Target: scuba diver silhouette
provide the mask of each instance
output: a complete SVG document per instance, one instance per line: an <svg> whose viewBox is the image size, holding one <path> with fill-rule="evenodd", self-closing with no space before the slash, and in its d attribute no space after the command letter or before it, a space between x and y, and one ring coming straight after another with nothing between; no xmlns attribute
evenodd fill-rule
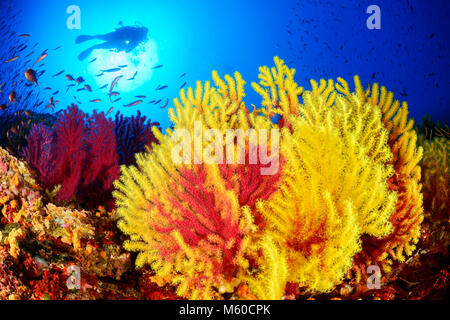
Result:
<svg viewBox="0 0 450 320"><path fill-rule="evenodd" d="M104 34L92 35L94 36L86 35L81 35L76 38L76 42L77 44L85 42L90 40L97 39L106 41L92 46L79 54L78 59L81 61L87 58L93 50L98 49L116 49L119 53L119 51L123 51L130 52L135 48L142 42L146 41L147 37L148 29L144 27L136 26L124 26L120 22L121 27L116 29L112 32Z"/></svg>

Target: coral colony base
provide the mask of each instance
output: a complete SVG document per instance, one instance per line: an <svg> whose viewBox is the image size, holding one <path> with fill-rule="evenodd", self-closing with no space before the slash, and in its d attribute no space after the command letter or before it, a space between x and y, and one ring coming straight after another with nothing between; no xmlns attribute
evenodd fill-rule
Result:
<svg viewBox="0 0 450 320"><path fill-rule="evenodd" d="M442 298L448 285L449 139L428 122L414 129L414 121L408 118L408 105L395 100L392 92L376 84L364 89L358 77L354 78L354 92L344 79L311 81L311 90L306 90L294 81L295 71L275 56L275 67L260 67L259 82L251 85L262 98L261 105L250 110L245 103L244 81L239 73L222 78L213 70L213 82L197 83L195 88L182 89L169 112L172 127L163 132L154 124L139 115L129 118L117 114L114 122L101 113L85 114L75 106L70 107L53 123L33 123L24 145L15 147L22 160L0 148L0 299L405 299Z"/></svg>

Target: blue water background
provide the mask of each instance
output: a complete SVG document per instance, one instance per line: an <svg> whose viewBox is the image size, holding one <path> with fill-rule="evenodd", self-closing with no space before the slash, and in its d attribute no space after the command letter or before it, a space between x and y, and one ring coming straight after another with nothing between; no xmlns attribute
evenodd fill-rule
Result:
<svg viewBox="0 0 450 320"><path fill-rule="evenodd" d="M115 110L132 116L138 110L164 127L170 125L166 109L159 109L169 97L169 107L173 106L173 99L179 95L179 88L186 80L187 86L195 86L195 81L211 80L211 70L216 69L221 76L239 71L246 81L247 106L260 103L260 97L252 91L250 83L257 80L258 67L262 65L273 66L273 56L278 56L297 70L295 78L304 88L310 88L309 79L342 77L351 82L354 74L358 74L364 84L378 82L395 92L397 98L408 101L411 115L417 119L429 113L437 120L449 120L450 84L449 34L450 28L449 16L450 0L349 1L222 1L178 0L150 1L84 0L35 1L17 0L16 6L21 12L16 18L7 20L18 34L29 33L31 38L21 39L30 47L39 42L32 57L32 63L44 49L48 49L48 57L43 60L46 72L39 80L40 99L48 101L54 91L60 91L54 98L59 101L54 112L75 102L74 95L83 103L78 106L88 113L95 109L107 112L113 105ZM98 77L87 61L78 62L77 55L89 45L75 43L75 38L82 34L107 33L118 27L119 20L125 25L140 24L149 29L149 36L156 46L149 63L162 64L162 68L151 71L151 77L145 81L136 80L131 89L127 79L120 79L117 87L122 99L112 105L107 94L109 87L99 91ZM0 96L0 103L7 103L12 82L26 70L17 70L20 60L0 66L0 81L6 84ZM369 30L366 26L367 6L375 4L381 7L381 30ZM94 92L74 92L75 87L65 94L69 82L64 78L65 74L84 77ZM65 24L69 16L65 11L70 4L81 8L81 30L69 30ZM16 36L6 41L1 41L0 55L14 47ZM123 104L137 100L136 95L146 95L143 104L126 109ZM99 55L115 54L107 51L95 51L89 60ZM148 104L148 100L163 100L159 105ZM168 85L166 90L155 90L158 85ZM64 69L64 74L57 77L51 76ZM89 103L94 99L102 99L101 103ZM21 53L26 54L32 50L28 48ZM188 74L179 80L182 73ZM53 89L44 91L45 86ZM60 50L52 50L59 45ZM105 65L105 69L115 66ZM18 92L23 96L27 92Z"/></svg>

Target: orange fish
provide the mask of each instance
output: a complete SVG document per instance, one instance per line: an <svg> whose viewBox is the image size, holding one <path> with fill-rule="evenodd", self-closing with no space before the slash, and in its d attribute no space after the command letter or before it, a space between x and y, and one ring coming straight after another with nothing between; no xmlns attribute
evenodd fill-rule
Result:
<svg viewBox="0 0 450 320"><path fill-rule="evenodd" d="M139 100L135 101L131 103L124 105L122 106L126 107L130 107L135 106L143 102L143 100Z"/></svg>
<svg viewBox="0 0 450 320"><path fill-rule="evenodd" d="M34 63L33 65L34 65L40 61L41 61L47 57L48 55L49 54L45 53L39 57Z"/></svg>
<svg viewBox="0 0 450 320"><path fill-rule="evenodd" d="M37 85L38 85L36 74L36 72L32 69L30 68L25 71L25 76L28 81Z"/></svg>
<svg viewBox="0 0 450 320"><path fill-rule="evenodd" d="M11 103L15 103L16 101L16 94L13 90L9 96L9 104Z"/></svg>
<svg viewBox="0 0 450 320"><path fill-rule="evenodd" d="M5 61L5 63L13 62L14 61L18 59L19 57L20 56L16 56L12 58Z"/></svg>

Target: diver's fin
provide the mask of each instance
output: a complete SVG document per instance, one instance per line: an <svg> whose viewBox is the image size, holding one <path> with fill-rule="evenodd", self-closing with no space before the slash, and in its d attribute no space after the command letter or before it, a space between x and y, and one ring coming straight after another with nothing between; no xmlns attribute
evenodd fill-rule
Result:
<svg viewBox="0 0 450 320"><path fill-rule="evenodd" d="M95 48L95 46L93 47L91 47L83 51L78 55L78 59L81 61L86 59L91 53Z"/></svg>
<svg viewBox="0 0 450 320"><path fill-rule="evenodd" d="M77 37L75 41L77 44L94 39L95 39L95 36L83 35L81 35Z"/></svg>

